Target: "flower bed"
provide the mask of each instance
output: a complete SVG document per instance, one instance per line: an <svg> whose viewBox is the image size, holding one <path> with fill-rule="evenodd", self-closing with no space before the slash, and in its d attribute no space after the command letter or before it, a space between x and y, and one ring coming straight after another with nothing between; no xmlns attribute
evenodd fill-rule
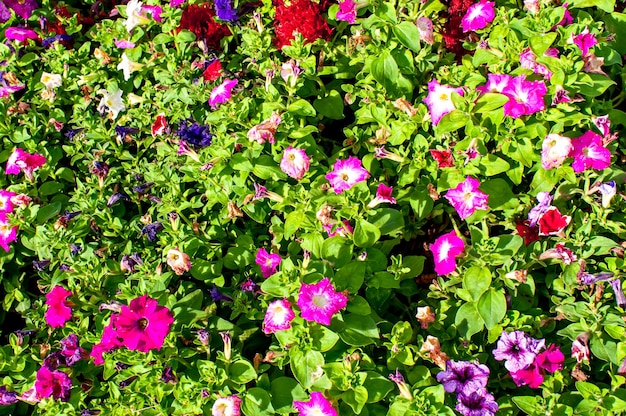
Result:
<svg viewBox="0 0 626 416"><path fill-rule="evenodd" d="M338 2L304 0L185 2L96 1L91 4L4 0L0 7L5 42L0 47L1 72L0 233L3 308L0 313L0 414L109 415L413 415L618 414L626 410L626 300L621 285L625 250L622 131L625 122L622 56L626 53L626 16L614 1L524 2L523 6L510 1Z"/></svg>

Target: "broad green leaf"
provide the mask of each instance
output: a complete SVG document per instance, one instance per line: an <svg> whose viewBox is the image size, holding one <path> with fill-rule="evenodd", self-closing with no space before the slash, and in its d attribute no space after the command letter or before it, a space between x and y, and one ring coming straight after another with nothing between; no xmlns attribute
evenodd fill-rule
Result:
<svg viewBox="0 0 626 416"><path fill-rule="evenodd" d="M62 205L60 202L54 202L44 206L39 209L37 213L37 221L40 225L44 223L50 219L56 217L59 213L61 211Z"/></svg>
<svg viewBox="0 0 626 416"><path fill-rule="evenodd" d="M419 32L416 25L411 22L404 21L400 23L392 26L393 33L394 33L400 42L402 44L415 52L420 52L420 39Z"/></svg>
<svg viewBox="0 0 626 416"><path fill-rule="evenodd" d="M597 7L602 10L608 13L613 13L615 6L615 0L572 0L569 4L569 8L576 8Z"/></svg>
<svg viewBox="0 0 626 416"><path fill-rule="evenodd" d="M474 301L478 301L483 293L485 293L489 288L492 281L492 277L489 269L483 267L473 266L466 271L463 278L463 287L468 290Z"/></svg>
<svg viewBox="0 0 626 416"><path fill-rule="evenodd" d="M288 112L296 115L313 117L316 116L316 111L314 107L307 101L303 99L298 99L287 107Z"/></svg>
<svg viewBox="0 0 626 416"><path fill-rule="evenodd" d="M377 227L381 235L395 235L403 231L404 225L404 218L398 210L390 208L381 208L376 211L376 214L370 217L369 219L372 224Z"/></svg>
<svg viewBox="0 0 626 416"><path fill-rule="evenodd" d="M548 32L529 38L529 44L531 49L534 54L539 57L544 55L548 48L553 44L557 37L557 32Z"/></svg>
<svg viewBox="0 0 626 416"><path fill-rule="evenodd" d="M396 84L399 73L397 64L391 55L388 50L384 50L378 58L374 59L371 65L371 72L374 79L384 87L387 91L391 92L396 90Z"/></svg>
<svg viewBox="0 0 626 416"><path fill-rule="evenodd" d="M357 247L370 247L376 243L379 239L381 235L379 228L368 222L362 219L356 221L354 233L354 242Z"/></svg>
<svg viewBox="0 0 626 416"><path fill-rule="evenodd" d="M484 326L484 322L477 310L474 303L469 302L464 304L457 310L455 318L455 323L457 330L463 338L469 339L473 335L482 330Z"/></svg>
<svg viewBox="0 0 626 416"><path fill-rule="evenodd" d="M232 362L229 368L229 380L237 384L244 385L257 378L257 374L252 365L248 361L242 360Z"/></svg>
<svg viewBox="0 0 626 416"><path fill-rule="evenodd" d="M324 364L324 358L321 352L316 350L310 350L304 351L294 346L289 352L291 369L295 377L305 389L309 389L315 382L313 374L317 372Z"/></svg>
<svg viewBox="0 0 626 416"><path fill-rule="evenodd" d="M363 284L366 270L366 263L361 261L351 261L336 271L333 281L338 291L348 290L351 293L357 293Z"/></svg>
<svg viewBox="0 0 626 416"><path fill-rule="evenodd" d="M301 210L296 210L288 214L285 219L284 230L284 235L285 239L289 239L297 230L305 219L306 218L304 212Z"/></svg>
<svg viewBox="0 0 626 416"><path fill-rule="evenodd" d="M324 116L329 118L338 120L344 118L343 110L344 108L343 98L341 97L340 93L335 90L331 90L326 97L319 99L315 99L313 106L318 112Z"/></svg>
<svg viewBox="0 0 626 416"><path fill-rule="evenodd" d="M282 414L286 414L292 407L294 401L307 401L309 396L298 382L292 378L288 377L279 377L272 381L270 389L272 402L274 409Z"/></svg>
<svg viewBox="0 0 626 416"><path fill-rule="evenodd" d="M488 154L490 155L485 156L480 159L480 164L479 166L482 172L487 176L494 176L499 174L505 172L510 169L510 164L506 161L492 154Z"/></svg>
<svg viewBox="0 0 626 416"><path fill-rule="evenodd" d="M492 288L483 293L477 303L477 308L478 312L485 323L487 329L491 329L501 322L505 315L507 308L505 295L502 290L497 290Z"/></svg>
<svg viewBox="0 0 626 416"><path fill-rule="evenodd" d="M490 112L503 106L510 99L505 95L497 93L486 93L481 95L478 99L475 104L474 111L478 113L485 113Z"/></svg>
<svg viewBox="0 0 626 416"><path fill-rule="evenodd" d="M457 110L453 110L453 111L445 115L439 122L435 128L437 135L443 135L443 134L458 130L466 125L470 119L470 117L467 113Z"/></svg>
<svg viewBox="0 0 626 416"><path fill-rule="evenodd" d="M264 389L257 387L246 389L246 393L243 399L242 408L243 413L248 416L256 415L261 416L271 415L275 413L271 403L270 395Z"/></svg>

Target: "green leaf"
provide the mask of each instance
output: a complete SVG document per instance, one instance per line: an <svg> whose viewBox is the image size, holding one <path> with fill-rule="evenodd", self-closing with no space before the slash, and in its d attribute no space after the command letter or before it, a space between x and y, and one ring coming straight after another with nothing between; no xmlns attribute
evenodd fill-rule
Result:
<svg viewBox="0 0 626 416"><path fill-rule="evenodd" d="M340 268L351 260L353 245L349 243L346 239L340 236L336 236L324 240L322 246L322 258L333 263L336 268Z"/></svg>
<svg viewBox="0 0 626 416"><path fill-rule="evenodd" d="M287 414L292 408L293 401L307 401L309 396L298 382L292 378L288 377L279 377L272 381L270 388L272 403L275 410L281 414Z"/></svg>
<svg viewBox="0 0 626 416"><path fill-rule="evenodd" d="M471 117L466 113L458 110L453 110L453 111L443 116L435 128L436 135L442 135L450 132L455 131L463 127L467 124Z"/></svg>
<svg viewBox="0 0 626 416"><path fill-rule="evenodd" d="M246 389L246 393L243 400L242 407L243 413L248 416L265 416L274 414L274 410L271 403L270 395L264 389L257 387Z"/></svg>
<svg viewBox="0 0 626 416"><path fill-rule="evenodd" d="M484 326L484 322L477 310L475 304L469 302L462 305L457 311L455 318L455 324L459 333L465 338L468 339L473 335L482 330Z"/></svg>
<svg viewBox="0 0 626 416"><path fill-rule="evenodd" d="M493 176L505 172L510 169L510 164L506 161L492 154L488 154L490 155L485 156L480 159L480 165L481 171L487 176Z"/></svg>
<svg viewBox="0 0 626 416"><path fill-rule="evenodd" d="M346 314L343 318L343 322L338 320L334 320L331 327L340 337L346 344L354 346L363 346L371 344L379 339L379 332L375 322L374 321L371 316L366 316L355 314Z"/></svg>
<svg viewBox="0 0 626 416"><path fill-rule="evenodd" d="M597 7L607 13L613 13L615 6L615 0L572 0L569 4L569 8L574 8Z"/></svg>
<svg viewBox="0 0 626 416"><path fill-rule="evenodd" d="M381 235L395 235L401 233L404 228L404 217L399 211L391 208L382 208L377 210L375 215L371 216L369 219L373 225L377 227Z"/></svg>
<svg viewBox="0 0 626 416"><path fill-rule="evenodd" d="M173 41L173 36L169 34L163 33L159 33L161 34L156 35L153 40L154 45L159 45L168 43Z"/></svg>
<svg viewBox="0 0 626 416"><path fill-rule="evenodd" d="M44 223L52 218L56 217L60 212L62 208L62 204L59 202L54 202L44 206L39 209L37 213L37 221L40 225Z"/></svg>
<svg viewBox="0 0 626 416"><path fill-rule="evenodd" d="M543 56L549 47L553 44L557 37L557 33L553 32L548 32L529 38L529 44L531 49L534 54L539 57Z"/></svg>
<svg viewBox="0 0 626 416"><path fill-rule="evenodd" d="M589 382L577 381L575 384L577 389L585 399L593 399L601 397L601 389L595 385Z"/></svg>
<svg viewBox="0 0 626 416"><path fill-rule="evenodd" d="M368 371L366 373L367 377L363 385L368 391L368 396L367 403L376 403L384 399L387 395L389 393L394 390L396 384L392 382L387 378L376 372Z"/></svg>
<svg viewBox="0 0 626 416"><path fill-rule="evenodd" d="M415 220L419 220L424 219L431 213L434 207L434 202L430 195L428 189L424 186L416 186L414 191L411 193L409 202L415 214Z"/></svg>
<svg viewBox="0 0 626 416"><path fill-rule="evenodd" d="M354 235L354 242L357 247L370 247L374 245L379 239L381 235L380 231L377 227L370 223L362 219L358 219L355 226Z"/></svg>
<svg viewBox="0 0 626 416"><path fill-rule="evenodd" d="M334 332L326 327L322 325L317 325L310 328L309 332L312 339L312 344L315 349L321 352L325 352L331 349L336 344L340 337Z"/></svg>
<svg viewBox="0 0 626 416"><path fill-rule="evenodd" d="M296 115L313 117L317 115L315 108L307 101L303 99L298 99L287 107L288 112Z"/></svg>
<svg viewBox="0 0 626 416"><path fill-rule="evenodd" d="M293 347L289 352L291 369L295 377L305 389L310 389L316 380L314 378L313 374L317 372L324 364L324 358L320 351L312 350L303 351L297 347Z"/></svg>
<svg viewBox="0 0 626 416"><path fill-rule="evenodd" d="M361 261L352 261L337 270L333 279L333 281L338 291L348 290L351 293L357 293L363 284L366 270L366 263Z"/></svg>
<svg viewBox="0 0 626 416"><path fill-rule="evenodd" d="M303 211L297 210L288 214L285 219L284 231L284 235L285 239L289 239L297 230L305 219L306 217Z"/></svg>
<svg viewBox="0 0 626 416"><path fill-rule="evenodd" d="M64 188L63 184L62 184L58 182L44 182L39 189L39 194L43 196L46 195L54 195L56 194Z"/></svg>
<svg viewBox="0 0 626 416"><path fill-rule="evenodd" d="M492 288L481 295L477 303L477 309L488 330L491 329L501 322L506 313L507 308L505 295L502 290L496 290Z"/></svg>
<svg viewBox="0 0 626 416"><path fill-rule="evenodd" d="M518 204L517 200L509 185L506 180L499 178L495 179L487 180L480 185L480 190L481 190L489 195L488 204L491 209L496 209L514 200L516 205Z"/></svg>
<svg viewBox="0 0 626 416"><path fill-rule="evenodd" d="M257 160L256 158L252 171L255 175L261 179L268 180L270 179L277 180L284 177L284 174L276 162L270 156L266 155L261 155Z"/></svg>
<svg viewBox="0 0 626 416"><path fill-rule="evenodd" d="M371 65L371 73L375 80L382 85L389 92L396 91L396 81L399 75L397 63L395 61L388 50L384 50L378 58L374 59Z"/></svg>
<svg viewBox="0 0 626 416"><path fill-rule="evenodd" d="M345 403L346 403L351 407L355 414L360 414L364 406L368 400L368 390L362 386L358 386L353 389L345 392L341 395L341 397Z"/></svg>
<svg viewBox="0 0 626 416"><path fill-rule="evenodd" d="M516 396L511 398L512 400L518 408L527 414L531 415L535 413L538 408L540 408L539 400L537 397L529 396Z"/></svg>
<svg viewBox="0 0 626 416"><path fill-rule="evenodd" d="M244 385L257 378L257 374L252 365L248 361L242 360L232 362L229 368L229 380L237 384Z"/></svg>
<svg viewBox="0 0 626 416"><path fill-rule="evenodd" d="M490 112L502 107L510 99L505 95L497 93L485 93L480 96L477 100L475 104L474 111L478 113L485 113Z"/></svg>
<svg viewBox="0 0 626 416"><path fill-rule="evenodd" d="M345 118L344 117L343 111L344 107L343 99L338 91L335 90L331 90L326 97L319 99L315 99L313 106L319 113L328 118L337 120Z"/></svg>
<svg viewBox="0 0 626 416"><path fill-rule="evenodd" d="M419 52L421 48L420 47L420 39L419 32L416 25L408 21L404 21L396 25L393 25L392 28L393 32L400 42L403 45L415 52Z"/></svg>
<svg viewBox="0 0 626 416"><path fill-rule="evenodd" d="M486 268L475 266L473 266L466 271L463 280L463 287L468 290L474 301L478 301L483 293L485 293L490 287L492 280L491 272Z"/></svg>

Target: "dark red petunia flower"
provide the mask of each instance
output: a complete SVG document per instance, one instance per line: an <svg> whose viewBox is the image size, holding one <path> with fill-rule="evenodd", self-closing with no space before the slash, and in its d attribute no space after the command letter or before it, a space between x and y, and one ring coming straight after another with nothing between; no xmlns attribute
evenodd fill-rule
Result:
<svg viewBox="0 0 626 416"><path fill-rule="evenodd" d="M536 241L540 240L539 234L539 230L537 226L533 227L529 226L529 220L522 221L516 220L516 228L517 232L523 239L525 245L529 245Z"/></svg>
<svg viewBox="0 0 626 416"><path fill-rule="evenodd" d="M226 25L218 23L214 20L215 14L213 6L209 3L204 3L198 5L194 4L187 7L182 14L178 30L186 29L195 34L197 40L203 40L206 44L207 48L213 51L221 51L220 41L225 37L231 35L231 31Z"/></svg>
<svg viewBox="0 0 626 416"><path fill-rule="evenodd" d="M442 150L430 149L429 151L434 159L437 161L439 168L450 167L454 167L454 161L451 150Z"/></svg>
<svg viewBox="0 0 626 416"><path fill-rule="evenodd" d="M314 2L310 0L295 0L286 5L283 0L275 0L276 12L274 24L276 36L275 43L278 48L289 45L295 37L295 33L299 33L303 36L307 43L312 42L318 39L330 40L331 30L322 14L327 8L327 2L323 1L319 3Z"/></svg>

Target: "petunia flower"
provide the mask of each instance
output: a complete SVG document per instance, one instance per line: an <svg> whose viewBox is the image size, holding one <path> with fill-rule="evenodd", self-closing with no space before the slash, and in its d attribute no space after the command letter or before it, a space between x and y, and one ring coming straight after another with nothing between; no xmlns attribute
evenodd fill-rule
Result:
<svg viewBox="0 0 626 416"><path fill-rule="evenodd" d="M457 396L458 400L458 404L456 405L455 409L464 416L494 416L499 407L493 396L484 389L482 389L466 394L460 394Z"/></svg>
<svg viewBox="0 0 626 416"><path fill-rule="evenodd" d="M431 155L437 162L438 168L453 167L455 166L454 159L451 150L446 150L428 149Z"/></svg>
<svg viewBox="0 0 626 416"><path fill-rule="evenodd" d="M603 170L609 167L611 162L611 152L603 146L603 142L601 136L591 131L587 131L581 136L572 139L572 149L570 156L574 158L572 165L574 172L582 172L588 169L592 169Z"/></svg>
<svg viewBox="0 0 626 416"><path fill-rule="evenodd" d="M351 156L344 160L338 159L333 166L333 171L325 175L325 177L330 183L335 193L338 194L353 187L357 183L367 180L370 176L368 171L362 167L362 163L360 159Z"/></svg>
<svg viewBox="0 0 626 416"><path fill-rule="evenodd" d="M400 396L408 400L413 400L413 396L409 385L406 383L404 378L398 369L396 369L395 372L390 374L389 379L394 382L397 386L399 390Z"/></svg>
<svg viewBox="0 0 626 416"><path fill-rule="evenodd" d="M208 102L212 109L216 108L218 104L222 104L230 101L232 89L237 85L238 81L236 78L232 80L224 80L220 85L215 87L212 91Z"/></svg>
<svg viewBox="0 0 626 416"><path fill-rule="evenodd" d="M596 127L602 134L605 137L610 135L610 131L611 123L609 118L607 114L603 116L596 117L592 117L592 121Z"/></svg>
<svg viewBox="0 0 626 416"><path fill-rule="evenodd" d="M72 311L70 307L70 303L66 299L73 294L72 292L62 287L57 285L46 295L46 301L45 303L48 307L45 313L46 322L53 328L60 328L64 326L66 322L72 318Z"/></svg>
<svg viewBox="0 0 626 416"><path fill-rule="evenodd" d="M216 400L212 407L212 416L240 416L240 410L242 399L237 395L232 395L227 397L221 397Z"/></svg>
<svg viewBox="0 0 626 416"><path fill-rule="evenodd" d="M150 19L146 17L143 11L143 6L141 2L137 0L130 0L126 5L126 10L127 18L125 23L125 27L130 34L134 28L134 27L148 24L150 21Z"/></svg>
<svg viewBox="0 0 626 416"><path fill-rule="evenodd" d="M296 61L292 59L282 64L280 74L281 78L285 81L286 84L293 88L296 86L299 75L303 72L303 70Z"/></svg>
<svg viewBox="0 0 626 416"><path fill-rule="evenodd" d="M190 271L191 267L191 263L189 255L181 251L176 248L172 248L167 253L166 260L167 264L171 267L175 274L179 276L186 272Z"/></svg>
<svg viewBox="0 0 626 416"><path fill-rule="evenodd" d="M272 113L272 115L266 120L254 126L248 131L247 136L250 141L255 141L260 144L263 144L267 141L272 144L274 144L275 140L274 136L278 127L282 120L282 119L278 113Z"/></svg>
<svg viewBox="0 0 626 416"><path fill-rule="evenodd" d="M148 352L153 349L160 350L174 320L172 313L167 307L159 306L157 300L151 298L146 295L144 295L131 301L128 306L122 305L121 310L115 321L116 336L120 339L122 344L131 350L135 350L143 352Z"/></svg>
<svg viewBox="0 0 626 416"><path fill-rule="evenodd" d="M550 258L560 259L563 263L567 265L571 264L577 260L577 256L568 248L562 243L557 243L556 248L549 249L544 252L539 256L539 260L552 259Z"/></svg>
<svg viewBox="0 0 626 416"><path fill-rule="evenodd" d="M307 44L319 39L330 40L332 31L323 15L325 12L325 3L320 3L308 0L294 0L290 1L276 0L276 11L274 20L275 32L275 45L280 49L291 44L297 34L301 34Z"/></svg>
<svg viewBox="0 0 626 416"><path fill-rule="evenodd" d="M0 385L0 405L5 406L14 404L18 402L18 396L17 392L12 391L8 391L6 386L2 385L1 387Z"/></svg>
<svg viewBox="0 0 626 416"><path fill-rule="evenodd" d="M520 75L511 79L502 92L510 98L503 106L505 116L510 116L517 119L523 115L530 115L545 109L544 97L547 93L547 89L544 81L526 81L525 75Z"/></svg>
<svg viewBox="0 0 626 416"><path fill-rule="evenodd" d="M82 359L83 359L89 355L84 349L80 347L77 335L72 333L62 340L60 342L62 349L60 353L65 359L67 366L71 366Z"/></svg>
<svg viewBox="0 0 626 416"><path fill-rule="evenodd" d="M263 277L267 278L276 273L278 267L282 259L279 254L272 254L268 253L266 249L262 247L257 252L255 262L260 266Z"/></svg>
<svg viewBox="0 0 626 416"><path fill-rule="evenodd" d="M331 282L329 278L323 278L320 282L313 284L302 283L298 296L297 304L301 311L302 318L308 321L316 322L325 325L330 325L331 319L334 314L346 307L348 299L343 293L337 292Z"/></svg>
<svg viewBox="0 0 626 416"><path fill-rule="evenodd" d="M323 394L319 392L311 392L310 400L306 402L298 401L293 401L293 406L297 409L299 416L338 416L337 412L329 401L325 398Z"/></svg>
<svg viewBox="0 0 626 416"><path fill-rule="evenodd" d="M553 74L546 66L537 62L536 59L537 58L530 48L526 48L520 55L520 61L521 67L532 70L534 73L542 75L545 78L549 80ZM557 48L548 48L544 54L544 55L549 57L558 58L559 53Z"/></svg>
<svg viewBox="0 0 626 416"><path fill-rule="evenodd" d="M47 73L49 72L43 72L41 76L40 81L45 86L46 90L51 91L62 85L62 76L59 74Z"/></svg>
<svg viewBox="0 0 626 416"><path fill-rule="evenodd" d="M561 166L573 149L572 142L570 138L557 134L550 134L545 137L542 146L542 151L541 155L543 168L547 170Z"/></svg>
<svg viewBox="0 0 626 416"><path fill-rule="evenodd" d="M14 211L14 207L13 198L18 195L13 192L5 190L0 190L0 215L12 213Z"/></svg>
<svg viewBox="0 0 626 416"><path fill-rule="evenodd" d="M599 185L598 190L602 196L602 200L601 204L604 209L609 207L614 196L616 195L617 189L615 181L610 181Z"/></svg>
<svg viewBox="0 0 626 416"><path fill-rule="evenodd" d="M465 248L465 244L461 238L457 236L456 231L454 230L439 237L430 245L430 249L433 254L434 264L435 262L435 271L439 276L451 273L456 269L456 257L460 256L463 252Z"/></svg>
<svg viewBox="0 0 626 416"><path fill-rule="evenodd" d="M433 24L431 20L427 17L422 17L417 19L416 24L419 34L420 40L430 45L434 45L434 39Z"/></svg>
<svg viewBox="0 0 626 416"><path fill-rule="evenodd" d="M439 382L443 384L445 391L449 393L466 394L485 388L487 383L490 372L489 368L485 365L464 361L455 361L449 360L446 364L446 370L438 373L436 377Z"/></svg>
<svg viewBox="0 0 626 416"><path fill-rule="evenodd" d="M569 224L571 220L571 217L566 215L561 214L557 207L551 206L540 218L538 223L539 225L539 235L547 236L551 235L555 235L557 236L562 235L563 231Z"/></svg>
<svg viewBox="0 0 626 416"><path fill-rule="evenodd" d="M480 185L479 181L471 177L467 176L465 181L459 183L456 187L451 189L446 192L445 197L456 210L461 219L465 219L473 214L477 209L485 210L489 208L487 203L488 199L488 195L478 189Z"/></svg>
<svg viewBox="0 0 626 416"><path fill-rule="evenodd" d="M572 32L572 40L575 45L581 50L582 57L586 57L589 52L590 48L598 44L595 34L590 33L588 27L584 27L586 28L579 34L575 36Z"/></svg>
<svg viewBox="0 0 626 416"><path fill-rule="evenodd" d="M394 204L396 203L396 199L392 197L393 187L388 186L383 183L380 183L377 189L376 195L374 199L369 203L368 202L367 208L369 209L373 208L381 203L389 203Z"/></svg>
<svg viewBox="0 0 626 416"><path fill-rule="evenodd" d="M157 238L157 232L164 228L163 227L162 223L158 222L154 222L146 225L141 229L140 235L146 235L147 239L151 242L155 242Z"/></svg>
<svg viewBox="0 0 626 416"><path fill-rule="evenodd" d="M56 370L51 370L44 365L37 371L35 385L36 395L38 399L42 399L51 397L56 400L68 401L70 396L70 391L72 384L70 377L64 372Z"/></svg>
<svg viewBox="0 0 626 416"><path fill-rule="evenodd" d="M616 302L619 307L622 308L626 308L626 297L622 289L622 286L621 281L618 277L617 279L611 280L609 282L614 292L616 298Z"/></svg>
<svg viewBox="0 0 626 416"><path fill-rule="evenodd" d="M39 40L39 35L33 30L20 27L10 27L5 30L5 38L8 40L16 40L21 42L25 42L29 39L35 40Z"/></svg>
<svg viewBox="0 0 626 416"><path fill-rule="evenodd" d="M551 204L553 197L547 192L539 192L536 197L538 202L538 204L529 211L528 216L529 226L533 227L537 225L540 219L548 210L552 206Z"/></svg>
<svg viewBox="0 0 626 416"><path fill-rule="evenodd" d="M221 40L225 37L231 35L231 32L227 25L214 21L215 13L213 5L209 2L189 5L183 10L177 30L179 32L184 29L191 31L195 35L197 40L202 42L208 51L217 52L221 50Z"/></svg>
<svg viewBox="0 0 626 416"><path fill-rule="evenodd" d="M479 92L483 93L502 93L507 87L513 78L513 77L507 74L487 74L487 81L485 85L476 88Z"/></svg>
<svg viewBox="0 0 626 416"><path fill-rule="evenodd" d="M131 73L142 69L144 64L137 63L130 60L125 52L122 55L121 60L117 66L117 69L122 71L124 76L124 80L127 81L130 79Z"/></svg>
<svg viewBox="0 0 626 416"><path fill-rule="evenodd" d="M480 0L479 2L474 4L469 7L461 22L461 27L463 28L463 32L474 31L482 29L494 20L495 16L495 2L491 2L486 0Z"/></svg>
<svg viewBox="0 0 626 416"><path fill-rule="evenodd" d="M336 15L336 19L340 21L345 21L351 24L355 23L356 19L356 15L357 11L356 4L353 0L343 0L338 3L339 5L339 9Z"/></svg>
<svg viewBox="0 0 626 416"><path fill-rule="evenodd" d="M543 374L535 363L531 363L528 367L510 373L513 380L518 387L522 386L527 385L531 388L537 388L543 383L544 379Z"/></svg>
<svg viewBox="0 0 626 416"><path fill-rule="evenodd" d="M297 180L302 179L308 171L310 167L310 158L303 149L294 148L289 145L284 151L280 164L280 169L289 176Z"/></svg>
<svg viewBox="0 0 626 416"><path fill-rule="evenodd" d="M238 20L237 11L232 7L231 0L215 0L214 4L217 17L221 20L231 22Z"/></svg>
<svg viewBox="0 0 626 416"><path fill-rule="evenodd" d="M263 333L268 334L274 333L277 331L291 329L291 321L295 318L295 314L292 309L289 301L285 299L282 299L271 302L268 306L263 323Z"/></svg>
<svg viewBox="0 0 626 416"><path fill-rule="evenodd" d="M416 318L420 325L422 329L427 329L430 323L435 322L436 318L435 313L431 309L429 305L424 307L418 307L417 309Z"/></svg>
<svg viewBox="0 0 626 416"><path fill-rule="evenodd" d="M585 333L582 333L576 337L572 344L571 352L571 356L576 359L577 363L581 363L584 361L589 361L590 359L589 338L589 334Z"/></svg>
<svg viewBox="0 0 626 416"><path fill-rule="evenodd" d="M122 99L123 92L119 89L112 93L106 90L102 89L98 93L103 95L103 96L97 108L97 109L102 115L108 110L110 116L113 120L117 118L118 114L126 109Z"/></svg>
<svg viewBox="0 0 626 416"><path fill-rule="evenodd" d="M443 116L456 109L451 99L451 94L456 93L463 96L464 92L462 88L456 88L445 85L441 85L436 79L434 79L428 83L428 96L423 100L426 104L430 113L433 125L436 126L440 121Z"/></svg>
<svg viewBox="0 0 626 416"><path fill-rule="evenodd" d="M35 10L39 7L38 3L34 0L4 0L4 6L8 7L14 11L16 15L20 17L25 20L28 20L32 15Z"/></svg>
<svg viewBox="0 0 626 416"><path fill-rule="evenodd" d="M522 331L514 331L510 332L502 332L497 344L497 348L492 351L495 359L500 361L505 360L505 367L511 372L515 372L526 368L532 364L540 350L545 347L545 340L542 339L538 340L530 337Z"/></svg>
<svg viewBox="0 0 626 416"><path fill-rule="evenodd" d="M219 59L215 59L209 62L202 74L203 78L205 82L212 82L216 80L222 76L222 65Z"/></svg>
<svg viewBox="0 0 626 416"><path fill-rule="evenodd" d="M111 316L111 322L104 328L100 342L92 347L90 354L90 356L94 358L94 365L102 365L104 362L103 354L123 346L122 342L118 337L115 328L115 322L119 316L117 313Z"/></svg>
<svg viewBox="0 0 626 416"><path fill-rule="evenodd" d="M15 148L11 155L8 158L5 171L8 174L12 174L16 175L23 171L29 180L33 180L33 171L42 166L46 163L46 157L37 153L31 154L26 152L20 148Z"/></svg>
<svg viewBox="0 0 626 416"><path fill-rule="evenodd" d="M551 344L547 349L539 353L535 359L535 363L537 366L539 368L552 373L563 368L564 356L559 347L553 344Z"/></svg>
<svg viewBox="0 0 626 416"><path fill-rule="evenodd" d="M128 40L122 39L115 39L114 43L116 47L120 48L121 49L130 49L135 47L135 43Z"/></svg>
<svg viewBox="0 0 626 416"><path fill-rule="evenodd" d="M594 53L590 52L589 54L583 57L583 72L597 74L609 77L602 69L602 67L604 64L605 58L596 56Z"/></svg>

